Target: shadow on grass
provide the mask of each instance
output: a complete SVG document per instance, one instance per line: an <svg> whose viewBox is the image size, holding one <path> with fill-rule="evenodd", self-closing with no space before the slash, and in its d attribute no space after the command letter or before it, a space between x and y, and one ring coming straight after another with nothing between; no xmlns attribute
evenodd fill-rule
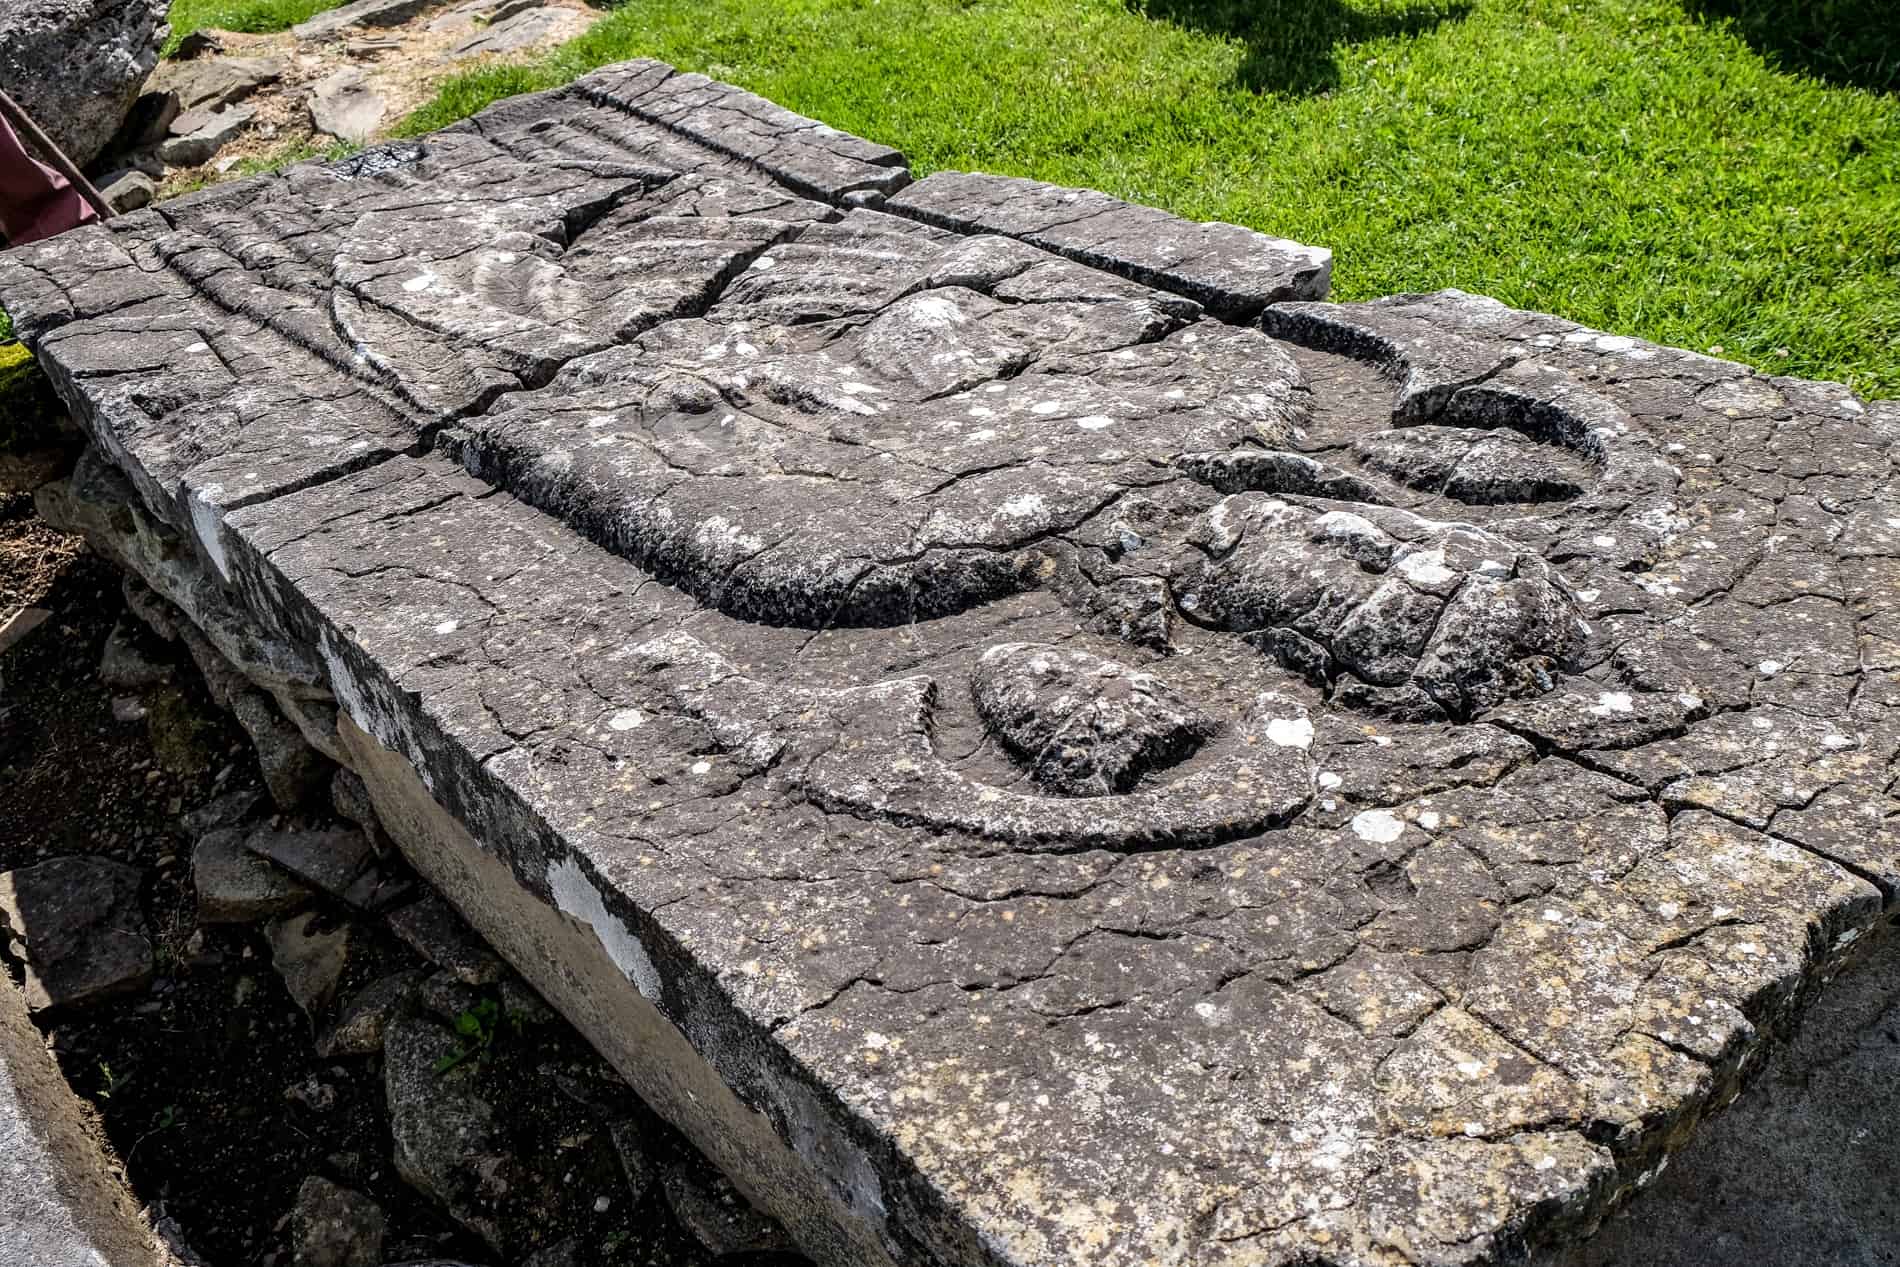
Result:
<svg viewBox="0 0 1900 1267"><path fill-rule="evenodd" d="M1235 76L1236 83L1252 91L1305 95L1324 93L1337 86L1340 78L1337 57L1341 47L1385 37L1425 33L1447 20L1462 19L1472 6L1465 0L1125 0L1129 9L1150 19L1167 22L1181 28L1238 40L1247 49Z"/></svg>
<svg viewBox="0 0 1900 1267"><path fill-rule="evenodd" d="M1684 8L1695 18L1712 23L1727 22L1744 41L1782 71L1806 74L1834 84L1887 93L1900 93L1900 0L1684 0Z"/></svg>

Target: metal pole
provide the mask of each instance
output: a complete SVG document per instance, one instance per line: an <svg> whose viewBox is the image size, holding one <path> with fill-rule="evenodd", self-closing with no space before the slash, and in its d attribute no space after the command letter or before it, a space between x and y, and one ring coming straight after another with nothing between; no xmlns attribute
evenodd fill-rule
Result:
<svg viewBox="0 0 1900 1267"><path fill-rule="evenodd" d="M54 167L95 211L101 220L110 220L114 214L104 198L78 168L4 90L0 90L0 113L15 130L25 136L32 145L48 158Z"/></svg>

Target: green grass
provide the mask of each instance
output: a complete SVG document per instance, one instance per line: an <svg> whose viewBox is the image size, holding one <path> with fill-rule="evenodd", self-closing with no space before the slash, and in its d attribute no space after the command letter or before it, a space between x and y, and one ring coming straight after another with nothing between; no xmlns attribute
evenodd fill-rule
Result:
<svg viewBox="0 0 1900 1267"><path fill-rule="evenodd" d="M452 79L404 127L411 133L441 126L509 93L553 86L602 63L645 54L738 83L828 123L905 149L918 171L967 167L1095 187L1197 218L1225 219L1335 249L1338 298L1457 286L1629 334L1723 353L1780 372L1844 380L1869 395L1900 395L1900 26L1881 14L1892 0L1479 0L1117 0L631 0L585 35L532 66L480 70Z"/></svg>
<svg viewBox="0 0 1900 1267"><path fill-rule="evenodd" d="M247 33L266 33L284 30L320 12L339 6L344 0L172 0L167 17L172 30L162 54L169 57L181 39L192 31L206 28Z"/></svg>

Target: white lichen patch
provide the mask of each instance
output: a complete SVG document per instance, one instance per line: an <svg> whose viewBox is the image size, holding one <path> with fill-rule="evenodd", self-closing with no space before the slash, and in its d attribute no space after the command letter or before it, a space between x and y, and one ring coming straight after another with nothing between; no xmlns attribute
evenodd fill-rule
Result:
<svg viewBox="0 0 1900 1267"><path fill-rule="evenodd" d="M647 1000L657 1002L661 994L661 981L656 967L641 941L627 926L608 911L600 895L577 862L569 857L549 865L547 877L549 891L558 909L589 926L612 961Z"/></svg>
<svg viewBox="0 0 1900 1267"><path fill-rule="evenodd" d="M1310 747L1314 734L1314 727L1309 719L1302 717L1289 719L1274 719L1269 722L1266 731L1269 740L1278 746L1304 748Z"/></svg>
<svg viewBox="0 0 1900 1267"><path fill-rule="evenodd" d="M1388 810L1382 809L1363 810L1355 815L1350 823L1351 830L1362 839L1372 843L1390 843L1397 840L1403 833L1406 825L1404 821Z"/></svg>

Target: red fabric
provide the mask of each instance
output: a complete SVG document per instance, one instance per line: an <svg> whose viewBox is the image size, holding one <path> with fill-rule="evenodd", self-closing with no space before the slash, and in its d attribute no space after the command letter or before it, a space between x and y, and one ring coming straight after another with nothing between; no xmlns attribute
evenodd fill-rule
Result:
<svg viewBox="0 0 1900 1267"><path fill-rule="evenodd" d="M69 183L55 171L31 157L7 122L0 117L0 225L11 245L43 239L97 219L96 213Z"/></svg>

